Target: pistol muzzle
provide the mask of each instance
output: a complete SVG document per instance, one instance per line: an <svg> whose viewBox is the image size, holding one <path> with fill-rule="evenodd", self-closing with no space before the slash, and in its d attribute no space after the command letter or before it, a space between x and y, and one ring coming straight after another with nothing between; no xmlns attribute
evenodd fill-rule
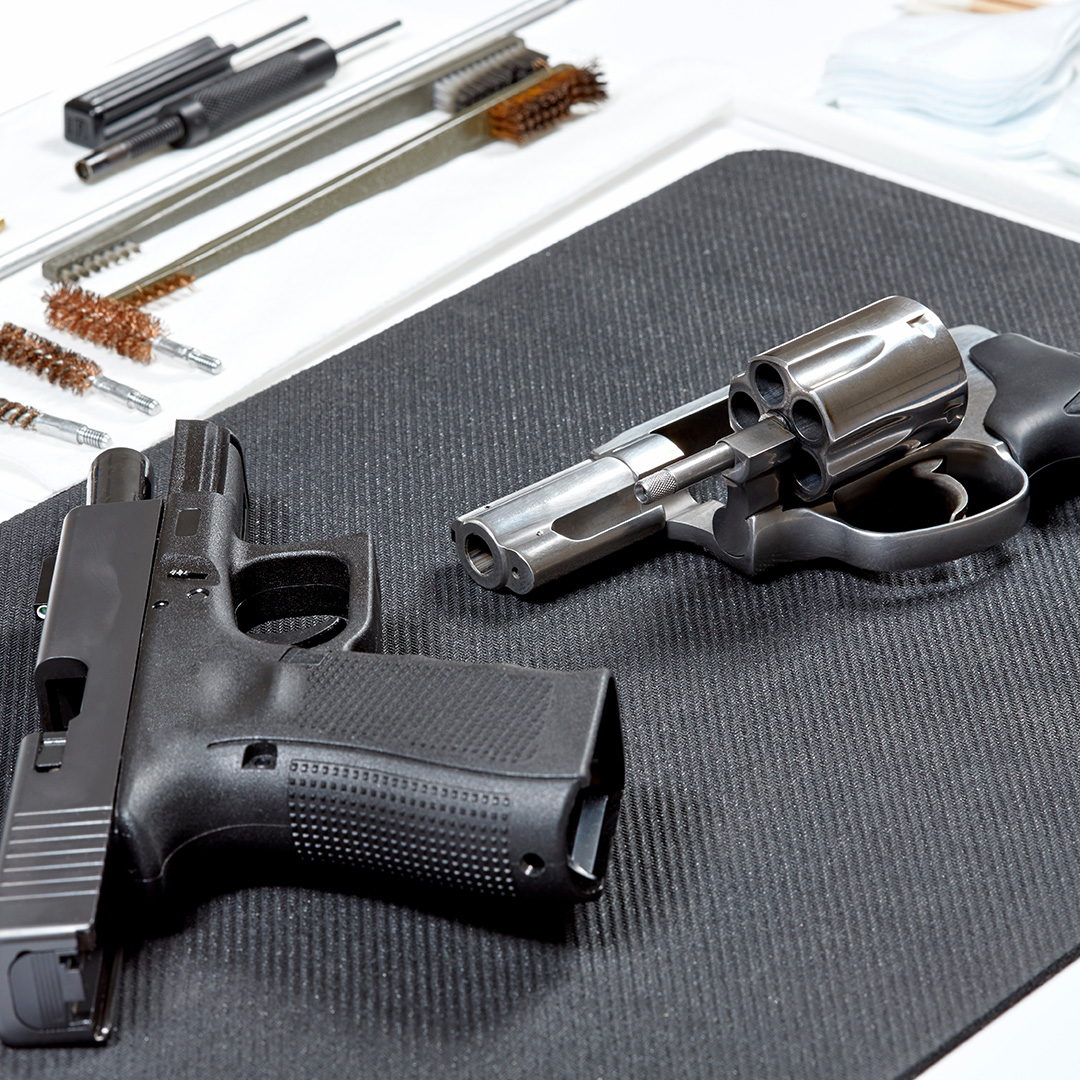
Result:
<svg viewBox="0 0 1080 1080"><path fill-rule="evenodd" d="M116 447L99 454L92 463L87 482L87 504L139 501L150 497L152 481L152 467L148 458L138 451L124 447Z"/></svg>

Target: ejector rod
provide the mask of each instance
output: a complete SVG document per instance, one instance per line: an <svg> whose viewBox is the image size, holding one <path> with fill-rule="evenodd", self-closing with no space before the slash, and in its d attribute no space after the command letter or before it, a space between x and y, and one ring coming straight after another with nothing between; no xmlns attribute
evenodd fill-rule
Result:
<svg viewBox="0 0 1080 1080"><path fill-rule="evenodd" d="M729 468L735 463L736 454L726 442L719 440L716 444L688 457L673 462L667 466L645 476L635 484L634 491L639 503L648 505Z"/></svg>

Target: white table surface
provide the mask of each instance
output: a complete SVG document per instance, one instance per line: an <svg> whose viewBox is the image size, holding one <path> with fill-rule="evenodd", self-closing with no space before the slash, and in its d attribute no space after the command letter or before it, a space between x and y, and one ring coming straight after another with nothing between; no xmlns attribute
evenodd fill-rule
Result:
<svg viewBox="0 0 1080 1080"><path fill-rule="evenodd" d="M679 0L663 5L633 0L577 0L521 33L529 43L561 61L600 58L611 81L612 101L603 111L521 152L493 146L331 219L261 254L219 271L186 295L158 306L176 337L220 354L232 371L219 381L178 369L147 370L84 346L111 376L159 395L166 409L159 419L134 418L108 402L75 399L20 372L0 371L0 395L30 399L40 408L112 430L118 444L145 445L169 434L175 415L204 416L363 339L728 153L754 147L784 147L814 154L1080 240L1080 178L980 164L944 149L910 145L816 106L809 99L827 54L844 33L893 18L890 0L761 0ZM80 151L60 138L61 102L146 58L205 33L234 43L304 12L312 19L287 40L288 45L318 34L335 43L376 24L384 11L407 20L399 35L351 61L322 94L357 80L420 46L510 6L509 0L402 0L355 5L327 0L257 0L229 7L226 0L188 0L182 5L147 5L145 0L98 0L93 4L10 3L4 15L5 55L0 67L0 215L8 220L0 239L0 260L6 252L178 167L168 153L91 188L75 180L72 166ZM1058 1080L1080 1076L1073 1029L1080 1002L1080 967L1074 963L924 1073L932 1080L1011 1080L1022 1075ZM81 478L94 453L2 427L0 431L0 521ZM254 198L244 218L227 211L124 268L91 279L91 286L109 292L165 260L272 204ZM34 265L0 282L0 316L44 333L39 296L46 283ZM468 192L511 183L519 192L521 213L509 212L485 230L469 217ZM291 292L312 319L293 336L275 323L282 267L290 262L304 271L289 278ZM436 200L448 208L437 217L461 218L459 229L433 224L423 232L423 252L413 251L402 225ZM576 189L558 176L569 157L590 179ZM390 137L327 173L331 175L399 140ZM362 279L373 251L381 254L378 283ZM361 234L362 250L352 251L349 240ZM269 121L247 124L237 138Z"/></svg>

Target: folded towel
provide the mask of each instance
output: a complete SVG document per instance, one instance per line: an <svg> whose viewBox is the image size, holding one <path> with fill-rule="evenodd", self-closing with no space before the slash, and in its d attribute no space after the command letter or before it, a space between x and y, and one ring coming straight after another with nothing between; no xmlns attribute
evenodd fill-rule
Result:
<svg viewBox="0 0 1080 1080"><path fill-rule="evenodd" d="M865 108L911 109L956 125L973 126L999 124L1026 113L1060 95L1073 79L1073 54L1080 45L1080 2L1070 2L1006 16L990 16L962 13L930 18L908 15L886 25L850 35L828 61L818 97L827 103Z"/></svg>
<svg viewBox="0 0 1080 1080"><path fill-rule="evenodd" d="M962 126L948 123L921 112L912 110L856 107L844 110L924 145L938 144L989 159L1026 162L1052 151L1048 141L1062 110L1060 99L1050 99L1017 116L993 124ZM1069 93L1079 85L1075 82Z"/></svg>

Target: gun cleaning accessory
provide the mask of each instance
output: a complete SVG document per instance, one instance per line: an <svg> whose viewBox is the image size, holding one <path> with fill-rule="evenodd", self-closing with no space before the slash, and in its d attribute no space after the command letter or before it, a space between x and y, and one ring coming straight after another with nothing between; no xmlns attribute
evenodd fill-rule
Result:
<svg viewBox="0 0 1080 1080"><path fill-rule="evenodd" d="M177 148L196 146L254 117L270 111L329 80L337 72L338 56L402 25L399 19L366 33L336 49L320 38L314 38L196 90L167 106L156 121L119 141L108 144L76 163L76 173L83 181L93 181L164 146Z"/></svg>
<svg viewBox="0 0 1080 1080"><path fill-rule="evenodd" d="M1080 380L1080 357L1015 335L999 335L976 325L947 330L934 313L910 298L888 297L754 357L731 384L629 429L592 451L592 458L453 520L451 529L459 560L476 584L523 594L654 533L697 544L747 575L784 563L830 558L867 570L891 571L929 565L996 545L1017 531L1027 519L1029 475L1051 461L1080 456L1080 419L1069 412ZM712 477L721 488L689 489Z"/></svg>
<svg viewBox="0 0 1080 1080"><path fill-rule="evenodd" d="M155 415L162 410L159 402L137 390L106 377L97 363L71 350L7 321L0 329L0 359L38 375L61 388L82 394L91 389L101 392L147 415Z"/></svg>
<svg viewBox="0 0 1080 1080"><path fill-rule="evenodd" d="M50 415L0 396L0 422L5 422L10 426L26 430L31 430L69 442L102 449L110 445L111 437L108 433L91 428L79 422Z"/></svg>
<svg viewBox="0 0 1080 1080"><path fill-rule="evenodd" d="M46 320L49 325L141 363L164 357L189 363L207 374L219 374L222 367L220 360L194 348L165 337L161 321L133 304L105 297L66 283L58 286L44 296L46 307Z"/></svg>
<svg viewBox="0 0 1080 1080"><path fill-rule="evenodd" d="M529 48L519 39L513 38L504 47L431 82L431 102L435 109L452 115L525 79L546 63L548 56Z"/></svg>
<svg viewBox="0 0 1080 1080"><path fill-rule="evenodd" d="M562 66L542 70L444 121L439 125L217 238L110 295L117 300L129 300L148 290L162 294L166 284L181 272L199 278L244 255L261 250L298 229L308 227L346 208L499 139L522 143L565 119L574 105L598 102L606 97L605 85L595 67Z"/></svg>
<svg viewBox="0 0 1080 1080"><path fill-rule="evenodd" d="M138 307L142 307L164 296L174 292L193 283L195 279L193 275L178 272L170 277L136 292L126 302Z"/></svg>
<svg viewBox="0 0 1080 1080"><path fill-rule="evenodd" d="M609 670L550 670L383 653L378 578L371 538L357 533L293 546L252 544L246 534L249 504L242 448L232 432L208 421L177 421L168 488L154 494L148 459L123 447L95 457L88 481L88 502L66 515L47 594L39 583L36 600L47 605L33 677L41 722L21 740L0 845L0 1039L13 1046L95 1045L109 1038L123 942L154 923L137 919L183 891L183 877L212 878L227 858L236 884L249 877L266 886L268 867L286 882L313 880L352 891L389 878L428 904L444 892L491 904L533 902L551 911L600 898L625 778L618 700Z"/></svg>
<svg viewBox="0 0 1080 1080"><path fill-rule="evenodd" d="M240 45L218 46L213 38L206 36L136 68L66 102L64 108L64 136L69 141L92 149L113 141L153 122L162 108L183 96L232 72L232 58L306 22L308 16L301 16Z"/></svg>
<svg viewBox="0 0 1080 1080"><path fill-rule="evenodd" d="M136 253L143 242L249 190L357 142L370 135L427 113L433 107L452 114L529 76L546 56L531 49L516 36L448 71L443 64L420 83L358 107L227 170L208 182L199 182L161 202L121 220L107 230L72 248L66 249L44 262L42 272L49 281L75 281Z"/></svg>
<svg viewBox="0 0 1080 1080"><path fill-rule="evenodd" d="M243 191L294 168L287 153L290 142L317 127L351 114L358 119L373 105L428 82L438 74L446 74L498 46L515 31L565 6L572 0L526 0L451 37L332 94L212 152L167 176L35 238L0 257L0 280L30 264L48 259L61 250L87 245L68 261L125 239L123 234L105 243L88 243L91 238L104 234L127 217L167 203L179 193L205 185L227 189L229 173L238 169L245 174ZM251 180L251 174L259 175L258 160L267 153L275 158L261 179ZM406 103L411 97L405 92L398 103ZM313 153L310 143L304 152Z"/></svg>

